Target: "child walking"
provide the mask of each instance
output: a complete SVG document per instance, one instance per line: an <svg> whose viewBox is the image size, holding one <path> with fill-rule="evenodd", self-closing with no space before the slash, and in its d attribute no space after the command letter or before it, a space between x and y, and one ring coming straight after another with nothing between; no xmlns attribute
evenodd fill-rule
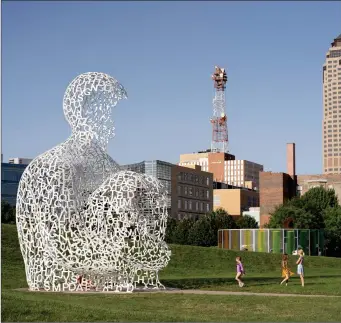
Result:
<svg viewBox="0 0 341 323"><path fill-rule="evenodd" d="M235 279L238 283L240 288L244 286L243 280L242 282L241 278L244 274L245 276L245 271L243 265L241 261L241 257L236 257L236 261L237 265L236 270L237 268L237 273Z"/></svg>
<svg viewBox="0 0 341 323"><path fill-rule="evenodd" d="M281 285L285 282L287 287L287 285L290 277L291 276L295 273L291 272L291 271L288 266L288 256L287 254L283 254L282 259L281 268L282 266L282 277L284 277L284 278L280 284Z"/></svg>
<svg viewBox="0 0 341 323"><path fill-rule="evenodd" d="M299 249L298 252L299 258L296 263L297 265L297 272L300 277L302 287L304 287L304 254L303 249Z"/></svg>

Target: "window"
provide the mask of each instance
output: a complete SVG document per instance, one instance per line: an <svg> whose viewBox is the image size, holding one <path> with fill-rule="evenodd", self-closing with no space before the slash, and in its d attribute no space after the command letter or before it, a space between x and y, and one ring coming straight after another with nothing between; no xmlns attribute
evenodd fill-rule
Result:
<svg viewBox="0 0 341 323"><path fill-rule="evenodd" d="M207 203L206 206L206 211L209 212L210 210L209 203Z"/></svg>
<svg viewBox="0 0 341 323"><path fill-rule="evenodd" d="M193 188L191 187L189 187L189 195L192 196L193 196Z"/></svg>
<svg viewBox="0 0 341 323"><path fill-rule="evenodd" d="M178 200L178 209L181 209L181 200Z"/></svg>
<svg viewBox="0 0 341 323"><path fill-rule="evenodd" d="M209 199L209 190L207 190L206 193L206 198Z"/></svg>
<svg viewBox="0 0 341 323"><path fill-rule="evenodd" d="M209 186L209 177L207 177L206 181L206 185Z"/></svg>
<svg viewBox="0 0 341 323"><path fill-rule="evenodd" d="M186 196L188 192L188 188L186 185L184 188L184 193Z"/></svg>
<svg viewBox="0 0 341 323"><path fill-rule="evenodd" d="M189 210L192 210L192 201L190 201L188 202L189 208Z"/></svg>
<svg viewBox="0 0 341 323"><path fill-rule="evenodd" d="M181 195L181 187L182 186L178 185L177 190L178 191L178 195Z"/></svg>
<svg viewBox="0 0 341 323"><path fill-rule="evenodd" d="M187 204L188 204L186 199L184 203L184 207L187 211Z"/></svg>

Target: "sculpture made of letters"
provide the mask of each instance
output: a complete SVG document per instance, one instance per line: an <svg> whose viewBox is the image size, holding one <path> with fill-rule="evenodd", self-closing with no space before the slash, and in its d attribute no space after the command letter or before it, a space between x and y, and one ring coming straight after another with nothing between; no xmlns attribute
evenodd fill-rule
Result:
<svg viewBox="0 0 341 323"><path fill-rule="evenodd" d="M102 73L85 73L74 79L67 88L63 102L64 114L72 129L72 134L66 141L34 159L25 170L20 181L17 198L17 227L20 246L24 261L28 286L30 290L68 291L89 289L84 283L89 282L99 290L132 291L138 283L147 288L151 287L156 288L163 287L158 278L158 272L167 265L171 254L164 240L167 217L167 194L158 180L149 176L128 171L122 171L106 152L109 139L114 136L114 127L111 119L112 109L122 99L127 97L125 89L114 78Z"/></svg>

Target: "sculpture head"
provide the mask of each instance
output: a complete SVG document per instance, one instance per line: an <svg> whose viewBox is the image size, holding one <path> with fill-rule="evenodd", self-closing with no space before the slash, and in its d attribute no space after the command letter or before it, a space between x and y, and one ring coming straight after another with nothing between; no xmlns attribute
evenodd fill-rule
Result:
<svg viewBox="0 0 341 323"><path fill-rule="evenodd" d="M83 137L85 136L93 138L105 145L108 143L109 139L114 136L114 130L113 121L111 118L112 112L112 108L116 106L119 100L127 98L127 94L123 86L115 79L107 74L95 72L89 72L77 76L69 85L65 92L63 103L64 114L72 129L73 134Z"/></svg>

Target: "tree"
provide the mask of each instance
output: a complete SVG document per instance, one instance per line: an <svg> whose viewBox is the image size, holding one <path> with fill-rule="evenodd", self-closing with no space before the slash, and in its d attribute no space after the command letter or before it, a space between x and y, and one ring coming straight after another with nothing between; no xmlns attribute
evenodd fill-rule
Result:
<svg viewBox="0 0 341 323"><path fill-rule="evenodd" d="M207 217L210 219L213 237L212 240L212 246L217 246L218 244L218 230L221 229L232 229L237 228L235 221L232 216L229 215L224 209L220 208L215 211L210 212L212 213L207 214Z"/></svg>
<svg viewBox="0 0 341 323"><path fill-rule="evenodd" d="M3 200L1 202L1 222L4 223L15 223L16 210L14 206L13 208L7 201Z"/></svg>
<svg viewBox="0 0 341 323"><path fill-rule="evenodd" d="M173 236L176 229L178 223L177 223L178 221L173 218L169 217L167 220L167 224L165 236L165 241L168 243L174 243L174 238Z"/></svg>
<svg viewBox="0 0 341 323"><path fill-rule="evenodd" d="M332 256L336 256L341 257L341 206L332 208L330 207L325 210L324 211L325 227L325 231L326 243L328 250L328 255Z"/></svg>
<svg viewBox="0 0 341 323"><path fill-rule="evenodd" d="M321 214L323 213L323 211L329 207L333 208L334 207L338 206L338 199L337 197L334 189L326 189L322 187L314 187L309 190L303 195L301 199L303 204L303 208L310 211L317 212Z"/></svg>
<svg viewBox="0 0 341 323"><path fill-rule="evenodd" d="M207 247L216 245L215 244L215 237L216 235L213 230L212 225L212 221L210 217L210 216L205 215L195 222L189 231L189 233L188 240L190 244L198 246L202 246Z"/></svg>
<svg viewBox="0 0 341 323"><path fill-rule="evenodd" d="M185 244L190 244L188 238L189 231L194 224L194 220L190 219L184 219L180 221L179 220L176 227L172 235L173 243L178 244L187 245Z"/></svg>
<svg viewBox="0 0 341 323"><path fill-rule="evenodd" d="M239 229L250 228L257 228L259 227L257 221L251 216L247 215L239 217L236 221L236 225Z"/></svg>
<svg viewBox="0 0 341 323"><path fill-rule="evenodd" d="M278 206L272 214L269 221L268 226L270 228L282 228L287 227L301 229L319 229L324 227L323 217L318 215L313 214L307 210L293 206L290 203Z"/></svg>

